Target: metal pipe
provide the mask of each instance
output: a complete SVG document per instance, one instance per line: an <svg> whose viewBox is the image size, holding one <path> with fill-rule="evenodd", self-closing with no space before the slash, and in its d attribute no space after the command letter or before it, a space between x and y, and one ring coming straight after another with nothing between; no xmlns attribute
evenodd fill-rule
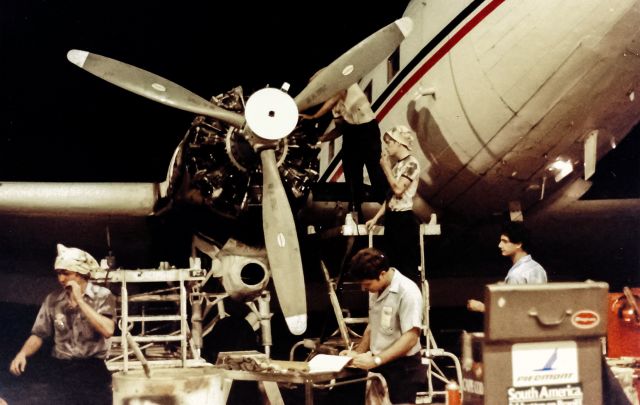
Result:
<svg viewBox="0 0 640 405"><path fill-rule="evenodd" d="M270 297L270 293L267 291L263 291L261 295L258 299L258 305L260 317L260 325L262 333L262 343L265 349L266 358L270 358L270 348L272 345L271 321L270 305L269 307Z"/></svg>
<svg viewBox="0 0 640 405"><path fill-rule="evenodd" d="M323 259L320 262L328 289L330 299L334 312L340 333L345 345L345 347L349 347L350 341L348 330L342 314L341 307L337 295L335 291L335 283L331 279L328 270L325 265Z"/></svg>
<svg viewBox="0 0 640 405"><path fill-rule="evenodd" d="M151 378L151 373L150 368L147 361L142 352L139 346L131 334L132 333L126 332L126 340L129 346L131 346L136 357L141 363L147 378Z"/></svg>

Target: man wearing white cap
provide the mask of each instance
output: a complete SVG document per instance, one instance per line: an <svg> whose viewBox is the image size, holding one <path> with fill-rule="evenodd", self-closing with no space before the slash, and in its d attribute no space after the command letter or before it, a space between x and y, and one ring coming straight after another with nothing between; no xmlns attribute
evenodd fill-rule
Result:
<svg viewBox="0 0 640 405"><path fill-rule="evenodd" d="M420 274L418 266L420 261L419 250L419 223L413 212L413 198L416 193L419 180L420 166L416 158L411 155L414 139L414 135L410 129L402 125L398 125L383 134L383 140L385 148L380 160L380 164L390 186L390 195L373 218L366 222L367 230L371 229L384 214L385 218L384 223L385 228L384 232L385 250L391 265L415 282L420 286Z"/></svg>
<svg viewBox="0 0 640 405"><path fill-rule="evenodd" d="M10 372L17 376L25 372L28 358L39 350L45 339L53 339L52 355L50 373L51 381L64 396L62 402L84 404L111 403L110 375L104 362L109 346L109 338L113 335L115 328L115 298L109 289L93 284L89 280L91 271L99 269L97 261L88 253L76 248L68 248L59 243L54 267L61 288L49 294L41 306L31 331L31 335L11 363Z"/></svg>

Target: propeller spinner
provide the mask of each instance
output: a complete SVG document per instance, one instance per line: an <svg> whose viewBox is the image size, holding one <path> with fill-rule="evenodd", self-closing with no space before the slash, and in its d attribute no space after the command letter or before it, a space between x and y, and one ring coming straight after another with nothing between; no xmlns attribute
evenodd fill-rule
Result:
<svg viewBox="0 0 640 405"><path fill-rule="evenodd" d="M274 150L278 140L290 134L297 124L298 113L322 102L356 82L392 53L412 29L412 22L407 16L388 25L366 38L335 60L311 80L308 84L294 99L283 90L267 88L255 92L247 102L244 115L218 107L179 85L147 71L110 58L80 50L70 50L67 55L68 60L87 71L107 81L134 93L169 106L213 118L244 130L245 134L260 155L263 175L263 199L262 204L264 237L271 272L279 302L290 331L297 336L305 332L307 324L306 297L301 257L294 218L278 169Z"/></svg>

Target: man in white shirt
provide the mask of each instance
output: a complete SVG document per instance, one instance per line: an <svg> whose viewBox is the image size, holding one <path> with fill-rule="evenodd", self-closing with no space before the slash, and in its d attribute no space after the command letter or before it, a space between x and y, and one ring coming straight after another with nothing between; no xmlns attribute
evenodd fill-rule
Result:
<svg viewBox="0 0 640 405"><path fill-rule="evenodd" d="M355 83L326 101L314 114L299 114L304 119L317 119L331 111L338 131L342 136L342 160L345 179L351 195L351 210L358 213L358 222L363 222L363 215L361 205L365 197L363 178L363 167L366 167L371 185L371 199L382 204L385 197L387 186L384 175L378 163L381 154L380 131L379 126L368 99L357 83Z"/></svg>
<svg viewBox="0 0 640 405"><path fill-rule="evenodd" d="M502 256L509 257L512 262L512 267L510 268L504 281L507 284L538 284L547 283L547 274L543 267L531 257L527 250L529 242L529 232L521 222L509 222L503 228L498 246L501 251ZM470 299L467 304L468 309L475 312L485 312L485 305L480 301Z"/></svg>
<svg viewBox="0 0 640 405"><path fill-rule="evenodd" d="M358 345L353 351L345 350L340 354L352 357L352 366L382 374L387 382L391 402L395 404L415 403L417 392L423 388L426 380L426 371L421 362L420 332L423 321L423 301L421 293L416 284L396 269L390 266L387 257L380 251L374 248L364 248L351 258L349 276L360 282L361 288L369 292L369 323Z"/></svg>
<svg viewBox="0 0 640 405"><path fill-rule="evenodd" d="M412 280L419 286L421 285L421 276L419 271L420 259L420 243L419 222L413 211L413 199L416 193L419 181L420 167L418 160L411 154L415 137L410 129L402 125L396 125L383 135L383 141L385 145L385 151L380 159L380 164L388 182L390 190L389 195L373 218L365 223L369 231L384 215L384 241L385 251L389 257L390 264Z"/></svg>

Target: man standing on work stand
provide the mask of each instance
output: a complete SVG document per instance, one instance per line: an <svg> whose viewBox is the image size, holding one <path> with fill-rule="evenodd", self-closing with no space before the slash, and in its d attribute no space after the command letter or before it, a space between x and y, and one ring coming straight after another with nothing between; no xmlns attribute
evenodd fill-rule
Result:
<svg viewBox="0 0 640 405"><path fill-rule="evenodd" d="M414 135L410 129L402 125L397 125L383 135L385 149L380 159L380 163L390 187L390 194L373 218L366 222L366 228L370 231L383 215L384 217L384 237L385 251L388 255L390 264L415 282L420 289L421 283L421 277L419 269L420 259L420 224L413 211L413 198L416 193L419 181L420 167L418 161L411 153L414 141Z"/></svg>

